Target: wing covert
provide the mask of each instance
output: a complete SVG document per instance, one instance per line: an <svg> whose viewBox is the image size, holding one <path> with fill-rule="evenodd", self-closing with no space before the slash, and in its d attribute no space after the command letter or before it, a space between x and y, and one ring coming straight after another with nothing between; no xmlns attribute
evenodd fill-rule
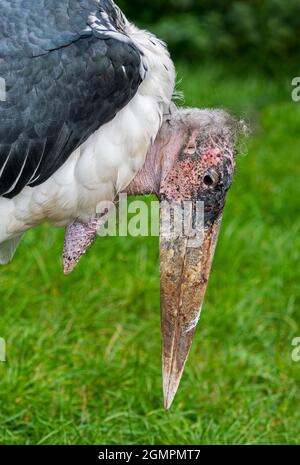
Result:
<svg viewBox="0 0 300 465"><path fill-rule="evenodd" d="M22 55L16 45L13 51L5 46L4 33L0 34L0 76L5 79L7 93L5 102L0 102L0 196L11 198L15 196L26 186L36 186L46 181L91 134L104 124L108 122L133 98L142 80L141 73L141 56L139 51L126 35L122 41L117 35L108 35L106 30L107 26L91 28L88 24L89 10L82 10L83 3L87 8L93 0L70 0L70 3L80 3L81 7L78 11L80 17L73 31L67 28L65 33L57 29L57 37L47 42L59 44L49 50L45 50L47 30L41 40L44 49L42 54L28 53L28 47ZM45 0L37 0L37 4L45 6L49 2ZM83 11L85 12L85 23L79 22ZM101 26L101 14L95 26ZM68 0L60 0L60 4L69 4ZM20 5L28 0L17 0ZM36 47L41 47L36 40Z"/></svg>

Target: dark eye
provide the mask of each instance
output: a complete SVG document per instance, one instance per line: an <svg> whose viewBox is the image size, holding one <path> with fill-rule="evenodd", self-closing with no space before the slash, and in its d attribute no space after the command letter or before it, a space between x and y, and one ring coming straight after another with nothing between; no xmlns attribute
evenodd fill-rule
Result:
<svg viewBox="0 0 300 465"><path fill-rule="evenodd" d="M196 145L191 143L192 144L189 144L186 150L186 154L190 156L194 155L197 149L197 146Z"/></svg>
<svg viewBox="0 0 300 465"><path fill-rule="evenodd" d="M210 172L205 173L203 180L204 184L208 187L214 187L218 184L219 178L218 173L214 170L208 171Z"/></svg>

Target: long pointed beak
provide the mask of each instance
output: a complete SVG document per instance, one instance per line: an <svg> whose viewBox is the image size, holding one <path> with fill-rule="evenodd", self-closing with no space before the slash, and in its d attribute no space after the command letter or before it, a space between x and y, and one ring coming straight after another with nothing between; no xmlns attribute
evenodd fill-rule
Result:
<svg viewBox="0 0 300 465"><path fill-rule="evenodd" d="M211 225L204 228L201 242L198 246L190 245L190 240L186 237L169 238L161 232L160 252L161 270L161 316L163 379L164 403L166 409L170 408L177 392L192 343L194 333L199 320L213 260L221 223L221 216ZM164 206L161 206L161 218L164 218Z"/></svg>

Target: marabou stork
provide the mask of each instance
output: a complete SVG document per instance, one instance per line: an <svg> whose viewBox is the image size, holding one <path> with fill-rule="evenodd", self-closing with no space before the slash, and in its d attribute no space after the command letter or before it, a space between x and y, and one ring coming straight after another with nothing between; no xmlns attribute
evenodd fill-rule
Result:
<svg viewBox="0 0 300 465"><path fill-rule="evenodd" d="M234 125L226 112L216 110L176 109L172 103L175 81L174 65L164 44L149 32L140 30L130 22L112 0L0 0L0 77L5 86L5 98L0 101L0 258L2 264L10 262L24 231L46 220L58 227L67 227L63 258L65 274L69 273L93 240L103 218L96 209L100 201L115 201L119 193L139 194L156 193L160 200L182 202L200 200L204 202L204 237L199 247L189 247L187 238L161 239L161 295L163 350L163 377L165 408L171 406L182 375L205 294L227 192L232 182L235 164Z"/></svg>

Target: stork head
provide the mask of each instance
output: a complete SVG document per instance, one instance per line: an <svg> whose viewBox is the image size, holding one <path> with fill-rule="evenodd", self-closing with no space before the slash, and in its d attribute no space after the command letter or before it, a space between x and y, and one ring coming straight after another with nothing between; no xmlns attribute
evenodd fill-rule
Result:
<svg viewBox="0 0 300 465"><path fill-rule="evenodd" d="M163 381L165 408L170 408L179 385L192 342L193 337L200 315L208 282L222 217L227 192L232 184L235 165L235 138L237 125L228 114L222 111L186 109L179 111L165 122L154 145L148 155L144 168L132 185L133 191L147 192L155 189L161 202L161 227L160 250L161 272L161 302L163 354ZM170 217L172 224L170 228Z"/></svg>

